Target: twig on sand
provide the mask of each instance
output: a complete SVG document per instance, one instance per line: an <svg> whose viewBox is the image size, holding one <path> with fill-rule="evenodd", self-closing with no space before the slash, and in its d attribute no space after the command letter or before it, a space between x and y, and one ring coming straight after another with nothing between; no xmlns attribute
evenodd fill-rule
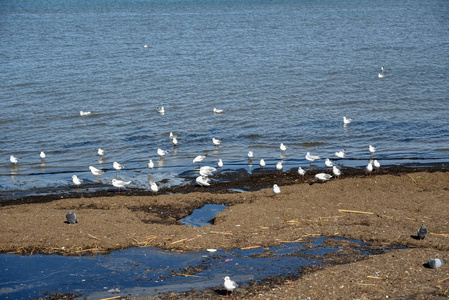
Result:
<svg viewBox="0 0 449 300"><path fill-rule="evenodd" d="M169 244L171 245L182 242L187 240L187 238L185 238L171 243Z"/></svg>
<svg viewBox="0 0 449 300"><path fill-rule="evenodd" d="M371 284L365 283L367 284L363 283L358 283L358 285L369 286L376 286L376 284Z"/></svg>
<svg viewBox="0 0 449 300"><path fill-rule="evenodd" d="M417 184L417 181L412 177L408 174L406 175L410 178L412 178L410 179L414 182L413 183Z"/></svg>
<svg viewBox="0 0 449 300"><path fill-rule="evenodd" d="M449 277L445 278L441 280L438 281L438 283L440 283L449 279Z"/></svg>
<svg viewBox="0 0 449 300"><path fill-rule="evenodd" d="M340 212L352 213L365 214L370 214L370 215L374 214L373 212L369 212L359 211L352 210L338 209Z"/></svg>
<svg viewBox="0 0 449 300"><path fill-rule="evenodd" d="M430 232L430 234L434 235L438 235L446 237L449 237L449 234L445 233L436 233Z"/></svg>
<svg viewBox="0 0 449 300"><path fill-rule="evenodd" d="M177 273L174 275L183 276L190 277L194 277L201 278L202 276L193 275L187 274Z"/></svg>
<svg viewBox="0 0 449 300"><path fill-rule="evenodd" d="M367 276L367 278L378 279L378 280L382 280L383 278L376 276Z"/></svg>
<svg viewBox="0 0 449 300"><path fill-rule="evenodd" d="M99 241L101 241L101 239L90 234L87 234L88 236Z"/></svg>
<svg viewBox="0 0 449 300"><path fill-rule="evenodd" d="M107 298L97 299L100 300L109 300L116 299L120 299L123 297L121 296L116 296L114 297Z"/></svg>
<svg viewBox="0 0 449 300"><path fill-rule="evenodd" d="M210 233L220 234L229 235L233 235L233 233L229 232L224 232L210 231Z"/></svg>

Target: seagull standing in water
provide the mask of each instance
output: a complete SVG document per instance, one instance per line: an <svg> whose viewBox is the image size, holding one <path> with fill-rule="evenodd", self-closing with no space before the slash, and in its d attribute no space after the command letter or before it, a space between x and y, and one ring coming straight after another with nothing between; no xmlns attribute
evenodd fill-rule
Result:
<svg viewBox="0 0 449 300"><path fill-rule="evenodd" d="M179 141L178 140L176 136L174 136L171 140L172 143L175 147L178 146Z"/></svg>
<svg viewBox="0 0 449 300"><path fill-rule="evenodd" d="M216 114L221 114L225 111L221 109L213 108L213 112Z"/></svg>
<svg viewBox="0 0 449 300"><path fill-rule="evenodd" d="M223 163L222 159L219 159L217 165L218 168L223 168Z"/></svg>
<svg viewBox="0 0 449 300"><path fill-rule="evenodd" d="M307 152L306 157L305 155L306 161L307 159L310 163L310 166L313 161L321 159L321 157L319 156L311 155L310 152Z"/></svg>
<svg viewBox="0 0 449 300"><path fill-rule="evenodd" d="M262 169L264 170L264 169L266 165L265 160L264 159L260 159L260 160L259 164Z"/></svg>
<svg viewBox="0 0 449 300"><path fill-rule="evenodd" d="M334 165L334 163L328 158L327 157L325 161L325 165L328 169L329 167L331 170Z"/></svg>
<svg viewBox="0 0 449 300"><path fill-rule="evenodd" d="M375 155L374 154L377 149L375 146L369 145L368 149L371 155Z"/></svg>
<svg viewBox="0 0 449 300"><path fill-rule="evenodd" d="M195 164L197 161L199 164L199 166L201 166L201 162L207 157L207 154L203 154L205 155L200 155L196 156L193 160L193 164Z"/></svg>
<svg viewBox="0 0 449 300"><path fill-rule="evenodd" d="M91 114L91 112L90 111L84 112L85 111L80 111L80 116L86 116Z"/></svg>
<svg viewBox="0 0 449 300"><path fill-rule="evenodd" d="M253 151L249 151L247 155L248 157L248 159L252 159L254 155Z"/></svg>
<svg viewBox="0 0 449 300"><path fill-rule="evenodd" d="M113 168L116 169L116 176L118 176L118 172L125 167L124 165L120 164L117 162L113 162Z"/></svg>
<svg viewBox="0 0 449 300"><path fill-rule="evenodd" d="M113 178L115 179L111 179L113 180L111 181L113 186L118 188L118 193L120 193L120 188L122 188L130 184L132 182L130 181L125 181L117 179Z"/></svg>
<svg viewBox="0 0 449 300"><path fill-rule="evenodd" d="M286 146L282 143L281 142L280 147L281 152L285 154L285 153L288 148L288 146Z"/></svg>
<svg viewBox="0 0 449 300"><path fill-rule="evenodd" d="M229 296L228 293L229 292L233 293L232 294L232 297L234 297L233 292L238 286L238 285L235 281L231 280L229 276L226 276L224 279L224 286L227 292L227 297Z"/></svg>
<svg viewBox="0 0 449 300"><path fill-rule="evenodd" d="M272 189L274 196L275 200L277 197L278 201L280 199L279 197L280 191L281 193L280 187L276 184L274 184Z"/></svg>
<svg viewBox="0 0 449 300"><path fill-rule="evenodd" d="M340 159L344 159L346 154L345 151L346 150L340 150L342 151L335 152L334 155L338 157Z"/></svg>
<svg viewBox="0 0 449 300"><path fill-rule="evenodd" d="M46 157L46 154L42 151L40 153L40 157L43 161Z"/></svg>
<svg viewBox="0 0 449 300"><path fill-rule="evenodd" d="M18 163L20 159L12 155L10 157L10 162L14 164L17 164Z"/></svg>
<svg viewBox="0 0 449 300"><path fill-rule="evenodd" d="M78 175L72 175L72 180L74 184L75 184L77 189L79 189L79 187L82 183L84 181L80 179L76 176Z"/></svg>
<svg viewBox="0 0 449 300"><path fill-rule="evenodd" d="M103 149L99 148L97 151L97 152L100 157L103 157L105 155L106 151Z"/></svg>
<svg viewBox="0 0 449 300"><path fill-rule="evenodd" d="M153 163L152 159L150 159L147 165L149 170L152 170L154 167L154 161Z"/></svg>
<svg viewBox="0 0 449 300"><path fill-rule="evenodd" d="M165 113L165 109L162 105L161 107L157 107L158 114L159 113L162 115L166 114Z"/></svg>
<svg viewBox="0 0 449 300"><path fill-rule="evenodd" d="M99 176L105 173L105 171L99 169L94 167L95 166L89 166L89 168L92 174L98 179L98 175Z"/></svg>
<svg viewBox="0 0 449 300"><path fill-rule="evenodd" d="M373 165L376 170L376 172L379 172L380 166L380 162L379 164L378 160L374 160L373 163Z"/></svg>

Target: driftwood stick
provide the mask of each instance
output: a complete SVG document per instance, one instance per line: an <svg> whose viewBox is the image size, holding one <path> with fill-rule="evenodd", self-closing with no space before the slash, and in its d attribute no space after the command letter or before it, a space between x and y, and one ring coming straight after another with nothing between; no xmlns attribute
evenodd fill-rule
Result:
<svg viewBox="0 0 449 300"><path fill-rule="evenodd" d="M363 214L367 214L371 215L375 213L371 212L358 211L352 210L338 209L340 212L354 213Z"/></svg>
<svg viewBox="0 0 449 300"><path fill-rule="evenodd" d="M169 244L171 245L182 242L187 240L187 238L185 238L171 243Z"/></svg>
<svg viewBox="0 0 449 300"><path fill-rule="evenodd" d="M244 250L253 249L259 248L262 246L250 246L241 248L239 249Z"/></svg>
<svg viewBox="0 0 449 300"><path fill-rule="evenodd" d="M87 234L88 236L94 239L101 241L101 239L90 234Z"/></svg>

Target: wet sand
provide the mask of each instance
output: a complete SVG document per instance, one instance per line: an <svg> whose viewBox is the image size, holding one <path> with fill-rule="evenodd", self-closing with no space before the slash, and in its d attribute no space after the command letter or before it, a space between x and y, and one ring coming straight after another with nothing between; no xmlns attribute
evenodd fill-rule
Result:
<svg viewBox="0 0 449 300"><path fill-rule="evenodd" d="M279 176L269 172L257 172L252 175L244 175L236 182L221 182L210 188L187 186L161 191L161 195L152 195L145 191L129 191L119 195L112 191L102 191L99 196L82 192L72 193L67 198L47 197L29 197L15 201L3 201L0 210L0 251L16 253L55 253L67 255L78 255L103 252L130 247L157 247L179 251L187 251L211 248L226 249L253 247L268 247L291 241L306 241L310 238L322 236L347 238L369 242L374 249L403 246L407 249L390 250L382 254L362 257L349 254L342 257L329 257L326 266L302 270L301 274L292 278L275 278L239 288L234 295L239 299L346 299L438 299L449 294L449 269L447 264L436 270L426 268L424 264L432 257L449 259L449 231L447 203L449 199L449 174L445 168L395 168L384 169L370 177L356 169L344 171L342 178L323 183L314 183L312 174L308 174L304 180L292 171ZM178 220L192 213L195 209L211 203L229 205L214 220L213 225L204 227L187 227L179 224ZM223 297L221 282L216 289L179 294L143 297L147 299L214 299ZM424 240L416 240L416 231L424 223L432 233ZM65 223L65 215L70 209L78 215L79 223L72 225ZM279 200L274 197L270 187L275 182L282 188ZM243 193L230 191L230 188L255 190Z"/></svg>

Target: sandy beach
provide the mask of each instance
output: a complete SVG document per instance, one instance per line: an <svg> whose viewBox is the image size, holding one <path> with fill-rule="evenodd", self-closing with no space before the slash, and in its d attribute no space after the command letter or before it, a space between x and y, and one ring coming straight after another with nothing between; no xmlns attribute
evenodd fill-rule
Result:
<svg viewBox="0 0 449 300"><path fill-rule="evenodd" d="M211 248L228 249L251 247L270 247L292 241L306 241L314 236L339 237L369 242L372 248L384 249L390 247L397 248L378 255L330 257L327 265L305 270L295 278L273 278L268 281L238 288L234 294L237 299L440 299L449 296L449 266L445 264L437 270L426 268L425 264L431 258L449 259L449 227L447 215L447 202L449 198L449 173L443 168L426 170L408 169L397 170L393 168L368 177L360 170L325 183L316 183L310 173L304 180L292 172L281 175L267 174L249 176L229 185L238 188L253 181L269 186L276 182L282 187L279 199L274 197L271 188L242 193L229 190L225 183L219 188L204 189L197 187L172 194L165 190L159 195L141 195L131 191L122 195L116 194L97 197L77 197L46 201L42 199L27 200L20 204L5 203L0 209L0 250L4 253L20 253L24 254L45 253L69 255L79 255L104 252L131 247L156 247L181 251L187 251ZM227 204L226 209L217 215L212 225L203 227L187 227L177 222L204 204ZM147 299L216 299L224 296L215 290L223 288L218 282L217 289L176 294L143 297ZM425 240L416 239L416 231L423 223L431 232ZM65 222L65 215L70 209L78 215L78 224L70 225Z"/></svg>

